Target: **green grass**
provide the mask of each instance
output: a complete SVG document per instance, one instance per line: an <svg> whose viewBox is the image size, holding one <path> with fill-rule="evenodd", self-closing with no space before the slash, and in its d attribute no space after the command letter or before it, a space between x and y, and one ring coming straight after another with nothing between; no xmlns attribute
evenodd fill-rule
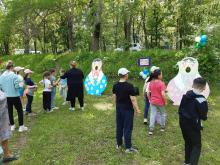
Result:
<svg viewBox="0 0 220 165"><path fill-rule="evenodd" d="M31 129L27 134L20 134L15 132L11 142L13 151L20 155L20 159L12 164L17 165L79 165L83 164L88 165L92 164L111 165L181 165L184 156L183 147L183 141L178 122L177 108L169 103L166 108L167 112L167 128L165 133L160 133L158 125L154 137L147 136L147 129L143 124L143 115L136 115L134 121L133 144L139 148L140 153L134 155L126 154L122 151L115 150L115 110L112 104L112 97L110 93L112 81L106 93L101 97L86 96L85 100L86 104L84 113L78 110L69 113L68 106L60 106L60 109L50 114L44 114L41 105L41 91L38 92L33 105L33 110L39 114L35 117L26 117L26 124ZM202 137L203 145L200 163L202 165L216 165L220 164L220 127L219 129L220 121L220 104L218 103L220 99L219 88L219 83L211 86L212 92L209 101L210 108L208 121L204 123L205 127ZM138 100L142 110L144 105L143 97L141 95ZM132 82L141 88L142 82ZM62 103L58 95L58 106Z"/></svg>
<svg viewBox="0 0 220 165"><path fill-rule="evenodd" d="M141 69L136 66L137 58L150 55L153 59L153 64L161 67L163 71L166 82L176 75L177 70L174 66L177 61L183 57L175 56L175 52L169 51L154 51L150 50L142 53L126 54L109 53L99 54L85 53L80 55L76 54L54 56L54 55L39 55L8 56L2 57L0 61L6 61L11 59L18 65L30 68L34 71L33 78L36 83L42 78L42 73L46 70L52 68L63 68L68 69L68 64L70 60L78 60L80 69L81 67L86 75L90 70L90 66L93 59L98 57L104 60L104 72L110 81L105 94L101 97L85 96L86 107L84 112L77 111L72 113L68 110L69 106L60 106L60 109L50 114L44 114L42 107L41 89L36 94L33 104L33 111L39 114L35 117L25 117L25 123L30 129L27 133L19 134L16 130L9 142L13 152L20 156L19 160L13 163L15 165L70 165L74 164L79 165L83 164L88 165L92 164L103 165L107 164L118 165L181 165L184 158L183 140L178 123L178 119L177 108L169 103L166 108L167 112L167 129L165 133L160 133L158 125L154 137L147 136L147 128L143 124L143 115L135 116L133 136L133 144L139 148L140 153L136 155L129 155L115 149L115 109L112 105L112 99L111 90L113 82L119 67L128 67L131 71L131 77L135 79L134 84L142 88L143 82L137 79ZM209 105L210 109L208 122L204 122L205 128L203 132L203 145L200 163L202 165L220 165L220 127L220 102L220 95L219 91L220 85L212 81L211 88L211 95L209 98ZM144 99L141 95L138 99L141 110L144 106ZM59 106L62 102L61 99L58 95L57 100ZM53 59L57 58L56 63Z"/></svg>

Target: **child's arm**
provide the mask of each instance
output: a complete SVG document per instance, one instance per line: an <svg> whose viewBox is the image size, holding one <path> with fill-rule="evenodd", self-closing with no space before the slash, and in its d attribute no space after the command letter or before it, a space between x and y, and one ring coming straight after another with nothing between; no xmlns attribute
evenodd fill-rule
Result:
<svg viewBox="0 0 220 165"><path fill-rule="evenodd" d="M166 96L165 91L166 90L162 91L162 97L165 103L166 106L167 103Z"/></svg>
<svg viewBox="0 0 220 165"><path fill-rule="evenodd" d="M137 102L136 96L130 96L131 101L133 105L133 106L137 113L141 113L140 109Z"/></svg>
<svg viewBox="0 0 220 165"><path fill-rule="evenodd" d="M207 117L208 111L208 105L207 100L203 97L199 97L201 98L196 98L196 102L197 100L196 104L199 115L201 120L205 120L203 121L207 120L208 116Z"/></svg>

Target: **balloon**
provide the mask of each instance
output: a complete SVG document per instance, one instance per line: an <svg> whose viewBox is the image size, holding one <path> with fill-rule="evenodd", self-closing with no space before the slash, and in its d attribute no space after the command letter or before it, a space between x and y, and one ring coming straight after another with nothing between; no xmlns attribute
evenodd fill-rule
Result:
<svg viewBox="0 0 220 165"><path fill-rule="evenodd" d="M196 43L195 48L200 48L200 43Z"/></svg>
<svg viewBox="0 0 220 165"><path fill-rule="evenodd" d="M207 36L206 35L202 35L201 37L201 41L199 42L203 43L206 43L207 41Z"/></svg>
<svg viewBox="0 0 220 165"><path fill-rule="evenodd" d="M144 69L143 73L146 75L150 74L149 73L147 69Z"/></svg>
<svg viewBox="0 0 220 165"><path fill-rule="evenodd" d="M201 38L199 36L195 38L195 40L198 44L200 42Z"/></svg>

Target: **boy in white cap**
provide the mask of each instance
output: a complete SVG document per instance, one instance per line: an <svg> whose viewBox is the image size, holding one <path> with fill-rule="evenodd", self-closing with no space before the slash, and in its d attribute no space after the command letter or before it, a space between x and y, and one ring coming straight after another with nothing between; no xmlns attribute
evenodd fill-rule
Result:
<svg viewBox="0 0 220 165"><path fill-rule="evenodd" d="M138 114L140 111L139 107L137 103L135 90L132 84L131 84L127 82L128 78L128 75L129 71L125 68L120 68L118 72L118 77L119 75L120 79L113 87L113 95L115 99L116 107L116 133L117 145L116 147L117 149L121 148L122 144L122 138L124 135L124 141L126 149L125 153L133 153L138 152L138 150L132 147L131 139L132 135L133 124L134 112L134 108Z"/></svg>

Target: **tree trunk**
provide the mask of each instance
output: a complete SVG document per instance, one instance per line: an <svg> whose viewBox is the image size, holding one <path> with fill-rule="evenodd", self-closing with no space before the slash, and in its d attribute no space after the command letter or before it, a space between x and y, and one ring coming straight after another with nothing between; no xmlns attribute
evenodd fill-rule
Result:
<svg viewBox="0 0 220 165"><path fill-rule="evenodd" d="M128 10L127 12L125 8L124 15L124 27L125 41L125 51L128 51L130 46L131 40L131 24L132 24L130 13L129 15Z"/></svg>
<svg viewBox="0 0 220 165"><path fill-rule="evenodd" d="M73 51L74 46L73 45L74 41L73 40L73 18L71 12L69 12L67 17L67 21L68 35L68 46L67 46L69 50L69 51Z"/></svg>
<svg viewBox="0 0 220 165"><path fill-rule="evenodd" d="M102 22L101 19L102 12L103 2L102 0L99 0L98 4L96 8L96 11L97 12L93 13L95 18L93 19L95 20L94 23L94 30L92 36L92 51L98 51L100 49L100 45L101 31ZM92 2L93 4L94 6L94 2Z"/></svg>
<svg viewBox="0 0 220 165"><path fill-rule="evenodd" d="M29 54L30 47L29 43L30 45L30 35L29 31L28 18L26 15L24 18L24 52L25 54Z"/></svg>
<svg viewBox="0 0 220 165"><path fill-rule="evenodd" d="M9 47L9 42L7 38L7 40L5 39L3 43L4 49L4 53L5 55L9 55L10 54Z"/></svg>
<svg viewBox="0 0 220 165"><path fill-rule="evenodd" d="M142 14L142 24L144 33L145 47L146 48L148 48L148 38L147 33L146 20L146 14L147 10L146 12L146 7L144 7L144 10Z"/></svg>

